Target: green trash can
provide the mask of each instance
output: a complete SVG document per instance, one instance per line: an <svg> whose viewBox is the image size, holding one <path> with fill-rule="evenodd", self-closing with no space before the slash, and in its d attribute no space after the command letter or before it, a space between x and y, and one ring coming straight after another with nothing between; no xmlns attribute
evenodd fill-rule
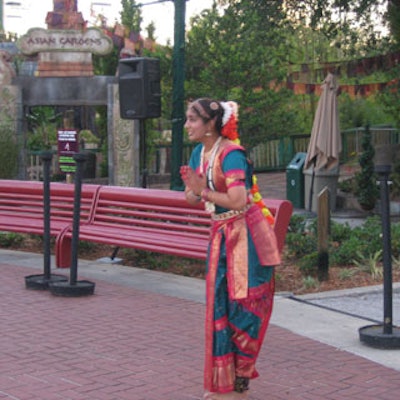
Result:
<svg viewBox="0 0 400 400"><path fill-rule="evenodd" d="M286 171L286 194L287 200L291 201L294 208L304 208L304 180L303 169L307 153L296 153L295 157L291 161L288 165Z"/></svg>

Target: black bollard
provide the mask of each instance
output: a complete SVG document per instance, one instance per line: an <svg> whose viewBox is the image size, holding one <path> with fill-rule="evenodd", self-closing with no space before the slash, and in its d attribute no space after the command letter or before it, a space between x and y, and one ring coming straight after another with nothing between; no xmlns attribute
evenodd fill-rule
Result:
<svg viewBox="0 0 400 400"><path fill-rule="evenodd" d="M391 252L391 229L389 203L389 192L387 183L391 170L390 165L377 166L375 170L378 174L378 178L380 182L380 194L382 206L381 209L382 229L383 251L384 284L384 313L383 332L386 334L393 334L393 311L392 275Z"/></svg>
<svg viewBox="0 0 400 400"><path fill-rule="evenodd" d="M82 175L83 165L86 160L86 155L81 153L76 153L73 157L76 163L75 183L74 204L73 223L71 249L71 255L70 278L68 282L59 282L51 283L49 286L51 293L58 296L75 297L95 294L94 293L95 283L83 280L78 282L77 278L78 258L79 232L80 218L81 197Z"/></svg>
<svg viewBox="0 0 400 400"><path fill-rule="evenodd" d="M51 241L50 228L51 211L50 202L50 168L52 157L52 152L42 152L41 157L43 168L43 219L44 223L43 240L43 249L44 263L43 274L26 276L25 279L25 284L27 289L42 290L48 289L50 282L67 281L66 277L61 275L51 274L51 246L50 239Z"/></svg>
<svg viewBox="0 0 400 400"><path fill-rule="evenodd" d="M380 186L381 212L382 229L383 251L383 264L384 280L383 284L384 300L384 317L382 325L370 325L359 329L360 340L369 346L385 349L396 349L400 348L400 328L393 326L393 301L391 250L391 227L390 220L389 197L388 181L391 170L391 165L377 165L375 171L378 175Z"/></svg>

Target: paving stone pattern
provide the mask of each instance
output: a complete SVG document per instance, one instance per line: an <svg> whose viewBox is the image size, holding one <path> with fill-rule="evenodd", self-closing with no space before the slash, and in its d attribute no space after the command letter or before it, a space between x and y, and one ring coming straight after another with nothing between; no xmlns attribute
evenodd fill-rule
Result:
<svg viewBox="0 0 400 400"><path fill-rule="evenodd" d="M24 277L33 273L31 269L0 262L2 274L0 289L1 338L0 345L0 399L29 400L191 400L202 398L203 353L203 326L204 304L97 280L94 296L75 298L56 297L46 291L32 291L25 288ZM252 382L251 400L370 400L390 400L400 397L400 372L346 352L271 325L257 365L261 376Z"/></svg>

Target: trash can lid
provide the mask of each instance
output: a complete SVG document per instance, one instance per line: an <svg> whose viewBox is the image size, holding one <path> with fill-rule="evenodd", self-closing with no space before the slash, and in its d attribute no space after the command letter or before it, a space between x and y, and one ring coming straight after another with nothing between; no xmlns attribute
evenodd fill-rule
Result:
<svg viewBox="0 0 400 400"><path fill-rule="evenodd" d="M289 169L301 169L304 165L307 153L303 153L299 152L300 153L296 153L296 154L287 167Z"/></svg>

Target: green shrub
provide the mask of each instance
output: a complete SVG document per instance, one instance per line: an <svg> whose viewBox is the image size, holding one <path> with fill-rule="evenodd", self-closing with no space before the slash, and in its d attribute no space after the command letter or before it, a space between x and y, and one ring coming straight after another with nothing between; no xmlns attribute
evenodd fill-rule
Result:
<svg viewBox="0 0 400 400"><path fill-rule="evenodd" d="M288 231L294 233L301 233L305 232L307 221L306 217L303 216L298 214L293 214L290 220Z"/></svg>
<svg viewBox="0 0 400 400"><path fill-rule="evenodd" d="M330 235L331 241L341 243L346 240L347 240L351 237L352 233L352 229L348 223L343 224L332 221L331 224L330 231Z"/></svg>
<svg viewBox="0 0 400 400"><path fill-rule="evenodd" d="M312 252L316 251L317 245L316 237L313 235L305 233L292 233L288 232L286 238L286 242L289 254L289 256L297 257L301 257Z"/></svg>
<svg viewBox="0 0 400 400"><path fill-rule="evenodd" d="M400 159L398 159L395 163L393 167L392 174L391 172L390 178L392 182L392 184L390 188L391 196L394 199L400 199Z"/></svg>
<svg viewBox="0 0 400 400"><path fill-rule="evenodd" d="M330 252L330 261L331 265L349 265L353 264L353 260L358 259L358 252L364 252L365 246L359 239L358 237L354 235L347 240L343 241L340 245Z"/></svg>
<svg viewBox="0 0 400 400"><path fill-rule="evenodd" d="M11 130L5 127L0 127L0 146L2 154L2 161L0 164L0 179L14 179L17 171L18 163L18 147L16 143Z"/></svg>
<svg viewBox="0 0 400 400"><path fill-rule="evenodd" d="M400 258L400 223L395 223L397 224L391 224L391 240L392 256L396 258Z"/></svg>
<svg viewBox="0 0 400 400"><path fill-rule="evenodd" d="M359 262L363 259L369 259L374 257L383 247L382 238L382 226L380 217L377 216L367 217L363 225L353 228L347 223L342 224L331 220L329 251L329 259L330 265L343 266L354 265L354 260ZM314 252L317 252L317 219L310 220L302 216L294 215L291 220L291 228L288 233L286 239L287 251L288 257L299 258L299 267L306 270L313 260ZM391 223L391 232L392 255L395 259L400 257L400 223Z"/></svg>
<svg viewBox="0 0 400 400"><path fill-rule="evenodd" d="M367 218L366 218L364 223L361 227L365 234L371 235L382 232L381 231L381 220L379 216L371 216Z"/></svg>
<svg viewBox="0 0 400 400"><path fill-rule="evenodd" d="M314 276L317 274L318 270L318 253L317 251L313 251L312 253L307 254L300 259L298 263L300 271L301 271L303 275L307 275Z"/></svg>
<svg viewBox="0 0 400 400"><path fill-rule="evenodd" d="M24 237L20 234L16 233L10 233L0 232L0 246L5 248L19 245L24 241Z"/></svg>
<svg viewBox="0 0 400 400"><path fill-rule="evenodd" d="M86 241L79 241L78 246L78 251L85 252L89 252L95 249L96 248L96 244L92 242Z"/></svg>
<svg viewBox="0 0 400 400"><path fill-rule="evenodd" d="M382 256L382 250L380 250L367 257L360 254L358 256L359 261L354 259L354 263L360 268L360 270L368 273L375 279L382 278L383 274L383 268L381 264Z"/></svg>
<svg viewBox="0 0 400 400"><path fill-rule="evenodd" d="M353 178L348 178L350 179L345 179L339 182L338 183L338 187L342 192L347 193L354 193L355 181L355 179Z"/></svg>
<svg viewBox="0 0 400 400"><path fill-rule="evenodd" d="M288 231L286 238L286 242L289 256L297 257L301 257L305 255L313 252L317 250L316 227L316 219L310 220L304 216L295 214L291 218Z"/></svg>
<svg viewBox="0 0 400 400"><path fill-rule="evenodd" d="M397 258L393 256L392 259L392 264L393 270L399 269L400 271L400 257Z"/></svg>
<svg viewBox="0 0 400 400"><path fill-rule="evenodd" d="M303 286L307 289L317 288L319 285L319 283L314 277L308 276L304 278L303 279Z"/></svg>
<svg viewBox="0 0 400 400"><path fill-rule="evenodd" d="M346 268L344 268L340 270L338 276L340 281L341 279L342 281L350 279L355 275L356 271L357 270Z"/></svg>
<svg viewBox="0 0 400 400"><path fill-rule="evenodd" d="M374 216L366 219L363 225L353 229L352 236L354 236L358 239L363 251L365 256L368 256L374 254L382 248L382 226L380 218L376 216Z"/></svg>

